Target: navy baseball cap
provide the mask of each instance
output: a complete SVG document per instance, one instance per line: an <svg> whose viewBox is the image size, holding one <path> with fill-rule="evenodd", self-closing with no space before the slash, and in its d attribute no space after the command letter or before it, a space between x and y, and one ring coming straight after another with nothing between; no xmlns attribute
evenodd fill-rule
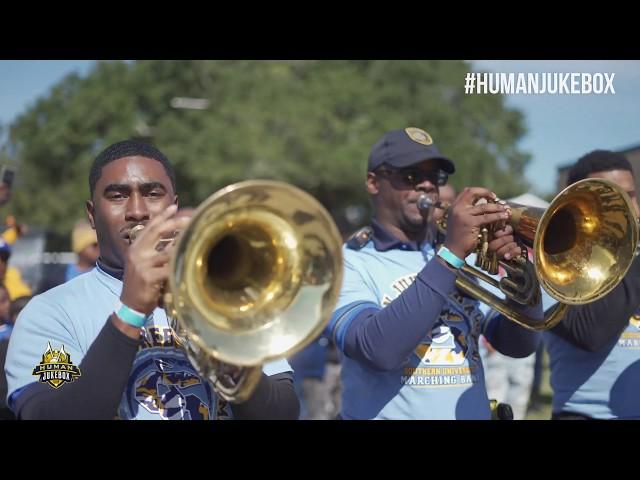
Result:
<svg viewBox="0 0 640 480"><path fill-rule="evenodd" d="M384 164L397 168L405 168L427 160L437 160L443 170L450 174L455 173L455 167L452 161L442 155L434 144L430 135L424 130L413 127L387 132L373 147L370 154L368 164L368 171L372 171Z"/></svg>

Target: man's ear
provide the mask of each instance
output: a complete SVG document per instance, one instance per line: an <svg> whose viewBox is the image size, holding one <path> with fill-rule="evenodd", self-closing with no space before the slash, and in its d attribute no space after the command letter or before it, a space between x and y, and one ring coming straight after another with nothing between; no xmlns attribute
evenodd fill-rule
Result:
<svg viewBox="0 0 640 480"><path fill-rule="evenodd" d="M94 213L95 211L93 203L91 200L87 200L85 205L86 209L86 212L91 226L95 231Z"/></svg>
<svg viewBox="0 0 640 480"><path fill-rule="evenodd" d="M176 194L174 197L173 203L179 207L179 202L178 197Z"/></svg>
<svg viewBox="0 0 640 480"><path fill-rule="evenodd" d="M377 195L379 191L378 187L376 174L372 172L368 172L366 180L365 185L367 192L371 195Z"/></svg>

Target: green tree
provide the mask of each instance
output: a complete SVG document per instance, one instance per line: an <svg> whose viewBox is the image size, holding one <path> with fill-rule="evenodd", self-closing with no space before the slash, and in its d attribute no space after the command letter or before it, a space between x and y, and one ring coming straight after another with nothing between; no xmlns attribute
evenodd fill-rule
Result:
<svg viewBox="0 0 640 480"><path fill-rule="evenodd" d="M99 62L85 78L70 74L11 125L8 151L20 167L20 181L11 206L23 221L67 233L76 219L82 216L84 201L88 196L87 176L92 159L106 145L125 138L141 137L157 145L175 164L182 205L196 205L210 194L229 183L250 178L271 178L293 183L318 197L343 225L346 206L355 205L369 208L364 183L368 154L373 143L387 130L411 126L427 129L443 152L456 162L457 172L451 179L457 189L470 184L488 187L504 198L526 191L523 171L530 157L515 145L524 132L522 113L507 108L501 95L463 95L463 82L470 65L460 61L169 61ZM210 106L205 110L174 109L170 107L173 97L207 98Z"/></svg>

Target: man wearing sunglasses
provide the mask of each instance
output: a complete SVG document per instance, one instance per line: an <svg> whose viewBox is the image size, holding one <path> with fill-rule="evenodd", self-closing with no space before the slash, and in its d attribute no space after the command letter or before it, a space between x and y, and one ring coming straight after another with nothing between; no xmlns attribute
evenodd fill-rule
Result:
<svg viewBox="0 0 640 480"><path fill-rule="evenodd" d="M483 315L477 301L456 290L455 282L464 258L474 250L481 226L509 218L509 212L502 204L490 202L476 203L481 199L493 200L497 196L485 188L476 187L464 189L454 202L449 213L446 238L443 245L435 252L436 227L433 207L426 213L418 208L418 199L425 194L434 204L439 198L439 189L455 171L454 163L442 155L427 132L415 127L388 132L374 146L369 157L366 188L373 202L374 214L370 225L350 238L344 248L345 276L339 301L327 330L341 352L343 393L340 419L488 419L491 415L478 347L478 336L483 333L501 353L522 358L534 352L540 340L540 335L522 328L493 312ZM508 225L488 245L500 258L511 259L521 252ZM536 318L542 318L542 306L538 305L520 311Z"/></svg>

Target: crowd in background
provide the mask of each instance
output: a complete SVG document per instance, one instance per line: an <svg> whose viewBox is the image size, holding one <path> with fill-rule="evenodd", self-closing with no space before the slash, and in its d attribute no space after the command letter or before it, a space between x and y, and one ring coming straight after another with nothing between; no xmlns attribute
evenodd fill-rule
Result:
<svg viewBox="0 0 640 480"><path fill-rule="evenodd" d="M14 419L13 414L6 406L7 384L4 372L4 365L10 336L19 314L33 296L43 292L92 269L99 256L99 249L95 232L86 220L79 220L76 224L69 236L74 261L59 265L58 273L50 274L44 277L29 279L25 278L20 268L12 265L11 259L13 250L29 235L29 228L17 221L13 216L9 216L1 229L0 242L0 369L2 373L0 377L0 419ZM3 183L0 187L0 206L7 204L11 197L11 186ZM34 252L33 255L40 255L42 252Z"/></svg>

